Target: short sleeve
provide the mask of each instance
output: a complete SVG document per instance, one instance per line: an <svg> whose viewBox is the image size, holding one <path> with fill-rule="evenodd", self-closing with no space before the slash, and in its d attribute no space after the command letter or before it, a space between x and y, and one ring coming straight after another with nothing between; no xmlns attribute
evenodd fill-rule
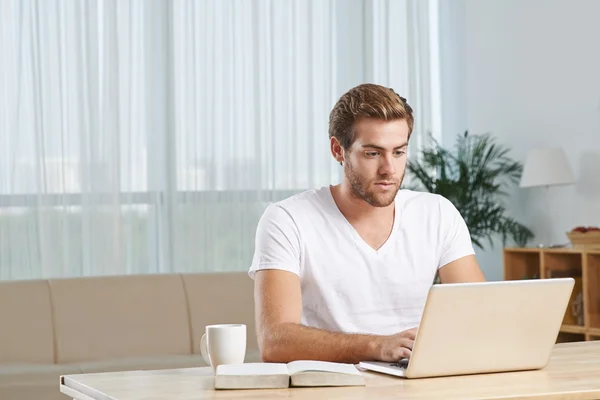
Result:
<svg viewBox="0 0 600 400"><path fill-rule="evenodd" d="M270 204L261 217L257 226L255 241L255 249L252 264L249 270L249 275L253 280L257 271L268 269L275 269L288 271L300 276L300 267L301 241L298 229L293 219L288 212L276 204Z"/></svg>
<svg viewBox="0 0 600 400"><path fill-rule="evenodd" d="M453 261L466 256L475 254L467 225L461 214L451 202L445 198L440 196L440 216L441 222L440 226L442 234L441 241L441 249L438 269Z"/></svg>

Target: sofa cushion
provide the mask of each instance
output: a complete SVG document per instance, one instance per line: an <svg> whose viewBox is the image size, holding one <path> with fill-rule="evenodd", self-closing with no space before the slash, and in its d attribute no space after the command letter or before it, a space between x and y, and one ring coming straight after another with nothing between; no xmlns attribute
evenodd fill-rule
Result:
<svg viewBox="0 0 600 400"><path fill-rule="evenodd" d="M75 365L39 364L31 364L20 363L16 364L8 364L0 365L0 386L12 385L13 386L21 384L31 385L52 383L58 391L59 376L66 374L74 374L81 373L81 369Z"/></svg>
<svg viewBox="0 0 600 400"><path fill-rule="evenodd" d="M36 399L51 400L69 400L66 396L60 392L59 385L59 378L57 378L51 382L43 383L15 384L4 385L0 384L0 399L5 400L32 400Z"/></svg>
<svg viewBox="0 0 600 400"><path fill-rule="evenodd" d="M171 369L205 367L207 366L200 355L180 355L176 356L144 357L87 362L72 364L84 373L115 372L120 371L148 370ZM260 356L257 349L246 353L245 362L260 362Z"/></svg>
<svg viewBox="0 0 600 400"><path fill-rule="evenodd" d="M149 275L79 278L50 280L50 292L52 300L55 320L57 363L72 363L131 357L191 354L191 342L187 306L181 275L167 274Z"/></svg>
<svg viewBox="0 0 600 400"><path fill-rule="evenodd" d="M53 330L49 290L47 281L9 281L0 283L0 364L15 362L24 363L54 363L54 335Z"/></svg>
<svg viewBox="0 0 600 400"><path fill-rule="evenodd" d="M237 273L220 273L186 274L182 275L189 304L192 333L193 350L194 354L200 354L200 340L205 331L206 325L228 323L239 323L247 325L247 352L258 348L255 329L254 310L253 281L245 271Z"/></svg>
<svg viewBox="0 0 600 400"><path fill-rule="evenodd" d="M170 369L201 367L207 366L200 355L173 355L171 356L137 357L86 362L73 364L82 370L83 373L92 373L111 372L126 371L147 370Z"/></svg>

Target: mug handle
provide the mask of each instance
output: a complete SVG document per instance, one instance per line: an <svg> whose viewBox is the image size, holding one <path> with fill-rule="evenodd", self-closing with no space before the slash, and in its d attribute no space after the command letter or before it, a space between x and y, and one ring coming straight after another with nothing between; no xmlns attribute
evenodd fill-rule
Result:
<svg viewBox="0 0 600 400"><path fill-rule="evenodd" d="M206 333L202 336L201 340L200 347L202 357L205 362L208 366L212 366L209 355L207 346Z"/></svg>

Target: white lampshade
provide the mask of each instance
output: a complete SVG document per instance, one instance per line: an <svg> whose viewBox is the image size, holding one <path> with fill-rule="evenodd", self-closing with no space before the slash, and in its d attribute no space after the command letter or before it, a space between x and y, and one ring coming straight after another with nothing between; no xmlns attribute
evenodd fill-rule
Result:
<svg viewBox="0 0 600 400"><path fill-rule="evenodd" d="M559 148L539 148L531 150L527 156L520 182L520 187L548 186L563 185L571 184L575 183L575 177L564 151Z"/></svg>

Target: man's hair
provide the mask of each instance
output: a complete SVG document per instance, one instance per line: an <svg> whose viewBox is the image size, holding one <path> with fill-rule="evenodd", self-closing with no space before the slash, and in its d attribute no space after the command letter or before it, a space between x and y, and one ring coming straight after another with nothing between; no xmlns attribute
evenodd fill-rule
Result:
<svg viewBox="0 0 600 400"><path fill-rule="evenodd" d="M337 102L330 113L329 122L329 137L336 137L339 142L344 149L349 149L353 143L355 134L353 128L355 121L361 117L366 117L389 121L404 119L406 120L409 128L409 138L414 125L413 111L404 98L398 95L393 89L373 84L362 84L351 89L343 95Z"/></svg>

